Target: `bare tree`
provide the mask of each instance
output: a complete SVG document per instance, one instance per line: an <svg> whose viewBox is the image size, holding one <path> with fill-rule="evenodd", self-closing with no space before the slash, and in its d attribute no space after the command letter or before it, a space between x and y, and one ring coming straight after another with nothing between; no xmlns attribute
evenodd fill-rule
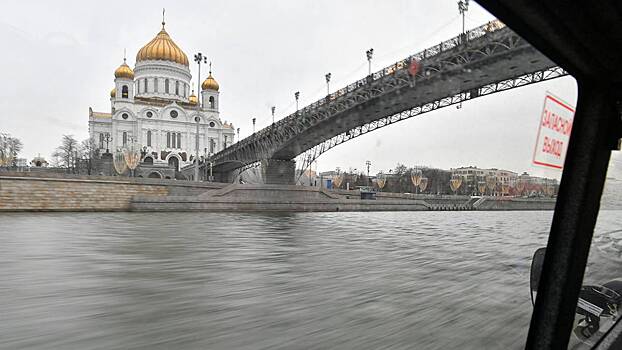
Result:
<svg viewBox="0 0 622 350"><path fill-rule="evenodd" d="M79 148L79 156L84 165L83 167L85 168L88 175L92 175L91 174L93 167L93 160L96 155L97 149L95 141L93 138L87 138L80 143Z"/></svg>
<svg viewBox="0 0 622 350"><path fill-rule="evenodd" d="M16 166L17 160L17 156L23 147L22 142L18 139L10 136L10 134L4 133L0 133L0 166Z"/></svg>
<svg viewBox="0 0 622 350"><path fill-rule="evenodd" d="M62 167L67 168L68 172L72 172L75 173L75 169L76 161L78 153L78 141L71 135L63 135L60 146L56 148L52 155L53 157L57 158L59 163L58 166Z"/></svg>

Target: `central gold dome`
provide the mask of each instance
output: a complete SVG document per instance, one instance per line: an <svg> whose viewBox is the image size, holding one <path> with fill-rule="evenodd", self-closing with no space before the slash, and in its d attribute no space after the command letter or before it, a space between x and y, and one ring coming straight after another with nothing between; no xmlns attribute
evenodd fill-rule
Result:
<svg viewBox="0 0 622 350"><path fill-rule="evenodd" d="M136 62L148 60L163 60L175 62L189 67L188 59L186 55L175 43L164 29L164 21L162 29L156 36L156 37L139 50L136 57Z"/></svg>

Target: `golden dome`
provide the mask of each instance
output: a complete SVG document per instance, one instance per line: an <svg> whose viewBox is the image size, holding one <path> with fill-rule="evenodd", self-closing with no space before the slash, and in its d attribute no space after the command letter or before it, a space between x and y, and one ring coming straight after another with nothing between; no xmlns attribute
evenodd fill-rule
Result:
<svg viewBox="0 0 622 350"><path fill-rule="evenodd" d="M138 51L136 58L136 62L147 60L163 60L175 62L189 67L188 59L186 55L173 41L164 28L164 22L162 22L162 30L156 35L157 36Z"/></svg>
<svg viewBox="0 0 622 350"><path fill-rule="evenodd" d="M110 96L111 98L115 98L116 96L116 87L114 88L110 91Z"/></svg>
<svg viewBox="0 0 622 350"><path fill-rule="evenodd" d="M194 89L189 97L189 103L195 105L199 102L198 101L197 97L194 93Z"/></svg>
<svg viewBox="0 0 622 350"><path fill-rule="evenodd" d="M201 86L203 90L213 90L218 91L219 89L219 85L213 77L211 73L212 72L210 72L208 77L204 80Z"/></svg>
<svg viewBox="0 0 622 350"><path fill-rule="evenodd" d="M114 71L115 78L121 78L134 79L134 73L132 69L126 64L126 60L124 58L124 62Z"/></svg>

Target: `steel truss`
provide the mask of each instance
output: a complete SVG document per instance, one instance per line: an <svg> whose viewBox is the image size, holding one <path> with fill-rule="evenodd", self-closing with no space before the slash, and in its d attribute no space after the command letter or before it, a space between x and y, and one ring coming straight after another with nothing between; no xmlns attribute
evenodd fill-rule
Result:
<svg viewBox="0 0 622 350"><path fill-rule="evenodd" d="M242 140L212 156L211 160L216 164L238 163L242 167L273 156L280 150L291 148L292 142L299 142L294 150L290 149L292 153L298 154L304 169L320 155L335 146L366 133L408 118L440 108L485 95L558 77L567 73L550 63L546 69L542 67L534 68L534 72L509 78L501 77L496 82L467 90L427 103L412 107L404 111L380 118L359 126L355 126L328 139L310 140L305 143L299 139L300 135L313 130L321 123L336 123L342 113L376 99L390 98L391 94L400 89L416 88L425 89L427 83L444 77L448 74L468 76L469 64L485 64L490 60L503 59L523 50L533 50L529 44L498 21L493 21L411 56L340 89ZM414 61L419 62L422 68L413 77L408 71L409 64ZM546 58L534 51L534 61ZM511 67L503 73L511 73Z"/></svg>
<svg viewBox="0 0 622 350"><path fill-rule="evenodd" d="M566 71L559 67L551 68L534 72L514 78L486 85L474 90L462 92L428 103L423 104L401 112L385 117L376 120L349 130L333 137L317 145L306 151L297 157L297 163L301 163L303 172L321 155L331 149L343 143L376 130L419 115L452 105L461 104L466 101L480 97L536 83L561 77L568 75Z"/></svg>

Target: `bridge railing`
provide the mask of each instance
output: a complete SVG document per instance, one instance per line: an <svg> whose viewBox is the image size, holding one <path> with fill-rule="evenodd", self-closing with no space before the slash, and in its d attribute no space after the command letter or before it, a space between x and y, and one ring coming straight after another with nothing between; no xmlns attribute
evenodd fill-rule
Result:
<svg viewBox="0 0 622 350"><path fill-rule="evenodd" d="M373 81L379 80L388 75L392 75L399 70L407 68L413 60L421 61L431 58L461 45L465 41L471 41L501 29L506 26L498 20L494 20L470 30L465 33L444 41L439 44L423 50L382 69L352 83L304 107L298 111L288 116L253 134L212 156L212 158L217 158L222 156L226 156L237 148L245 146L254 142L270 134L273 129L281 127L302 115L307 114L323 106L329 102L369 84L371 79Z"/></svg>

